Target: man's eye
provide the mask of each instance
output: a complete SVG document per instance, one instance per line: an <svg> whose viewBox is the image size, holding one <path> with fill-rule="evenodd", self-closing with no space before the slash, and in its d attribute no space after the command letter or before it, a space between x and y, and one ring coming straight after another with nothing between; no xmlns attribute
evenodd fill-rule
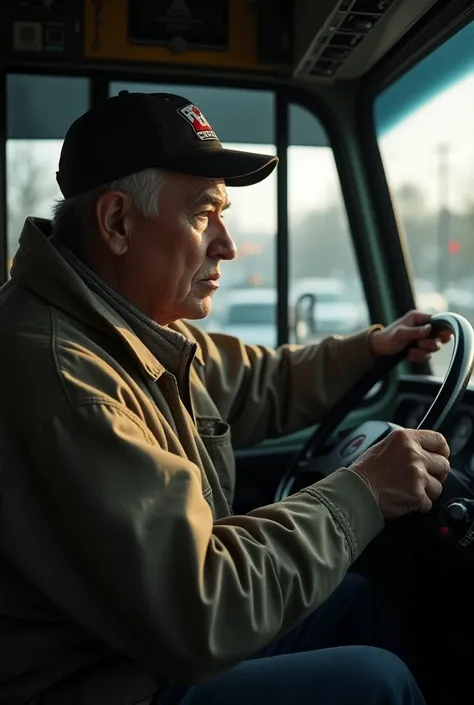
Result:
<svg viewBox="0 0 474 705"><path fill-rule="evenodd" d="M211 216L217 213L218 213L220 219L224 219L224 211L219 212L215 209L206 209L196 214L196 219L204 220L208 220L212 217Z"/></svg>

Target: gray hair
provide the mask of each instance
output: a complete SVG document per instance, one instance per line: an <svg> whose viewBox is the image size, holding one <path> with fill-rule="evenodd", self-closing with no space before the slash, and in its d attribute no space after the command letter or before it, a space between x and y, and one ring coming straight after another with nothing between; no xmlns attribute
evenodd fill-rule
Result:
<svg viewBox="0 0 474 705"><path fill-rule="evenodd" d="M53 205L52 220L52 227L53 235L61 242L76 252L81 249L94 233L96 227L95 218L95 205L99 197L107 191L121 191L131 198L134 204L142 215L147 218L156 216L158 212L158 196L167 179L167 175L159 169L151 168L140 172L131 174L79 195L59 200Z"/></svg>

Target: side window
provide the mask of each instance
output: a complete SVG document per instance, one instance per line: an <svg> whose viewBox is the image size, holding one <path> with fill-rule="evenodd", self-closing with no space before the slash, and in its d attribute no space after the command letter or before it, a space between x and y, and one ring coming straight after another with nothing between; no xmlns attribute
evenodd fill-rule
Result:
<svg viewBox="0 0 474 705"><path fill-rule="evenodd" d="M202 321L194 323L212 332L221 331L238 337L250 344L254 343L273 346L277 343L275 255L277 222L276 193L276 174L274 173L261 183L247 188L228 188L232 206L225 214L227 226L236 244L238 252L236 260L222 263L222 276L220 289L215 296L211 315ZM115 95L121 90L176 93L187 98L201 109L225 147L271 154L276 154L274 135L274 96L272 92L246 90L226 88L127 83L113 83L110 88L110 94Z"/></svg>
<svg viewBox="0 0 474 705"><path fill-rule="evenodd" d="M290 254L290 272L289 293L293 327L293 341L312 342L333 334L349 335L368 325L369 314L356 261L335 159L324 128L314 115L301 106L290 105L290 142L288 156L288 199Z"/></svg>
<svg viewBox="0 0 474 705"><path fill-rule="evenodd" d="M375 117L380 149L395 209L404 234L412 266L414 290L417 305L425 311L433 313L451 310L461 313L474 325L474 282L472 273L474 262L474 143L472 137L474 118L474 23L470 23L377 97L375 108ZM448 345L432 359L434 374L444 376L451 358L452 346Z"/></svg>
<svg viewBox="0 0 474 705"><path fill-rule="evenodd" d="M56 172L63 138L70 123L89 108L89 82L86 78L13 74L7 76L7 130L6 153L7 188L7 252L9 269L18 245L18 241L26 216L50 217L52 201L61 196L56 183Z"/></svg>

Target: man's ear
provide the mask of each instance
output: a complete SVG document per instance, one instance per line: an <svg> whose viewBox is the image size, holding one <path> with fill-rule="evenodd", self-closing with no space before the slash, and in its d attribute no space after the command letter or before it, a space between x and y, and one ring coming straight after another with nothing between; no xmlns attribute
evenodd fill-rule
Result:
<svg viewBox="0 0 474 705"><path fill-rule="evenodd" d="M95 207L95 214L99 233L104 243L111 253L117 256L121 256L126 253L129 245L130 224L131 210L131 200L127 195L120 191L105 191L97 200Z"/></svg>

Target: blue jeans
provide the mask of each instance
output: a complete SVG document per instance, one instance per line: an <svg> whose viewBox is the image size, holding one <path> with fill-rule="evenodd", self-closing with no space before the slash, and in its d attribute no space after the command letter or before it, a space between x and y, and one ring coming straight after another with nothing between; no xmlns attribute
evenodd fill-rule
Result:
<svg viewBox="0 0 474 705"><path fill-rule="evenodd" d="M407 658L388 610L367 581L358 575L349 574L326 602L298 626L286 635L272 642L251 658L205 683L194 686L170 685L155 697L152 705L425 705L424 700L408 668L402 660Z"/></svg>

